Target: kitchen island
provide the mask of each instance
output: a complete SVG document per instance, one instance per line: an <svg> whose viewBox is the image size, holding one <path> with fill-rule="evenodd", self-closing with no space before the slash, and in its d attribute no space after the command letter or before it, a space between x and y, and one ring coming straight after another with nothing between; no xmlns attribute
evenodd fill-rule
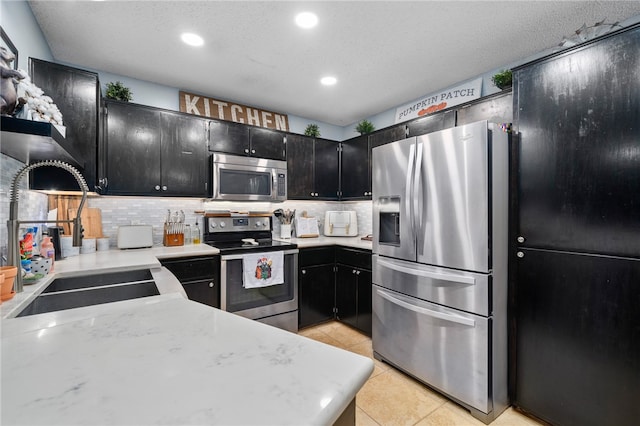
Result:
<svg viewBox="0 0 640 426"><path fill-rule="evenodd" d="M339 420L354 421L353 398L374 369L372 360L316 341L185 299L181 291L161 291L161 295L18 318L3 318L2 323L2 411L1 424L133 424L140 425L163 424L280 425L331 424ZM85 258L72 260L79 263L90 262Z"/></svg>

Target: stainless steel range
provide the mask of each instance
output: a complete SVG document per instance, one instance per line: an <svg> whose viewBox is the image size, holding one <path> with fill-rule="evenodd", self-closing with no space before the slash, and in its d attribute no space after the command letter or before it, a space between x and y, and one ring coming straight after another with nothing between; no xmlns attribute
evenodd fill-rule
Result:
<svg viewBox="0 0 640 426"><path fill-rule="evenodd" d="M219 249L221 256L221 309L293 332L298 332L298 291L297 284L298 250L295 244L272 240L272 218L270 213L233 214L229 213L205 213L204 242Z"/></svg>

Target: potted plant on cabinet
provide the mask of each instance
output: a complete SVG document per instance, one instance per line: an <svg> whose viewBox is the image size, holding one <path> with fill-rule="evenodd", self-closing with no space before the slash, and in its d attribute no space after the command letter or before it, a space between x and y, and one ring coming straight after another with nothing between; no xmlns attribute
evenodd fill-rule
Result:
<svg viewBox="0 0 640 426"><path fill-rule="evenodd" d="M319 126L316 124L308 124L304 132L304 135L312 137L319 137L320 135Z"/></svg>
<svg viewBox="0 0 640 426"><path fill-rule="evenodd" d="M373 132L375 129L375 127L370 121L366 120L362 120L362 121L358 123L355 129L358 132L362 135L365 134Z"/></svg>
<svg viewBox="0 0 640 426"><path fill-rule="evenodd" d="M132 93L129 88L123 85L120 81L116 81L115 83L111 82L107 83L106 88L106 96L107 98L121 101L128 102L132 99Z"/></svg>
<svg viewBox="0 0 640 426"><path fill-rule="evenodd" d="M491 77L491 79L495 86L502 90L511 87L512 83L512 74L511 70L504 70L497 73Z"/></svg>

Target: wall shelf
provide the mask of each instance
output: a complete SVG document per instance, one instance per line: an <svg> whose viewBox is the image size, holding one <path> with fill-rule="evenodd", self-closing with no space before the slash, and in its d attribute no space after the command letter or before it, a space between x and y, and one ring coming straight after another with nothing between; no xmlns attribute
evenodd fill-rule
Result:
<svg viewBox="0 0 640 426"><path fill-rule="evenodd" d="M13 117L3 116L0 119L0 128L2 132L0 147L2 153L26 164L44 160L61 160L81 169L85 164L80 164L76 159L81 157L68 145L64 136L50 123L19 119Z"/></svg>

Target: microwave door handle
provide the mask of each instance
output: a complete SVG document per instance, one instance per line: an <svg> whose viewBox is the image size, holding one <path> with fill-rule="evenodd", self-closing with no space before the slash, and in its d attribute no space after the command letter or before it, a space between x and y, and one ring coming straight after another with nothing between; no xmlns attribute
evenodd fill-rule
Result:
<svg viewBox="0 0 640 426"><path fill-rule="evenodd" d="M271 195L272 199L275 199L277 195L277 187L278 189L277 182L277 171L276 169L272 169L271 171L272 177L272 186Z"/></svg>
<svg viewBox="0 0 640 426"><path fill-rule="evenodd" d="M379 296L399 306L417 313L425 315L442 320L459 324L471 327L475 327L475 320L456 315L448 314L428 309L405 302L387 293L380 290L376 290Z"/></svg>
<svg viewBox="0 0 640 426"><path fill-rule="evenodd" d="M411 197L412 191L413 193L412 186L413 182L412 180L413 174L412 172L415 166L415 145L413 142L410 146L410 151L409 156L405 186L405 211L409 218L408 223L409 221L410 226L411 234L415 236L414 219L414 213L412 209Z"/></svg>

